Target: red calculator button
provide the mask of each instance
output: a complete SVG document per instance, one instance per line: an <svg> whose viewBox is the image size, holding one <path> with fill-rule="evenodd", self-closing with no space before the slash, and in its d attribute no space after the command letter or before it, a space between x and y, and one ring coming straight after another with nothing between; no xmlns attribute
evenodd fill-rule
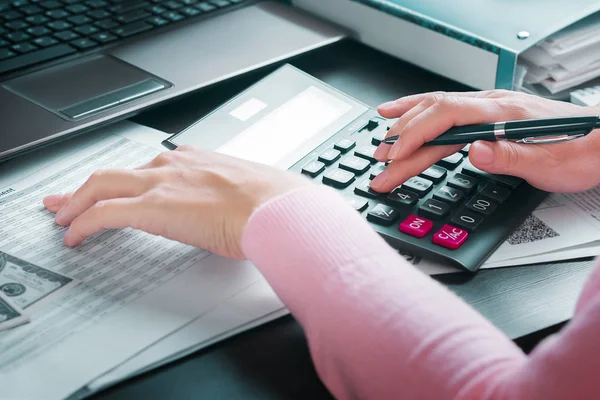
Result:
<svg viewBox="0 0 600 400"><path fill-rule="evenodd" d="M446 224L434 235L432 241L436 244L454 250L458 249L468 238L468 234L465 230Z"/></svg>
<svg viewBox="0 0 600 400"><path fill-rule="evenodd" d="M402 222L399 227L400 231L416 237L421 238L425 236L432 229L433 225L432 221L419 216L413 215L412 214Z"/></svg>

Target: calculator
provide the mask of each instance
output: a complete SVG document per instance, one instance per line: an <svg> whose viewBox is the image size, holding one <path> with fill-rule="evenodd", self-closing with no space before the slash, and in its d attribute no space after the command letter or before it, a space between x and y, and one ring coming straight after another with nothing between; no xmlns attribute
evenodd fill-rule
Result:
<svg viewBox="0 0 600 400"><path fill-rule="evenodd" d="M370 188L370 182L387 167L373 157L376 148L385 137L393 121L382 119L374 109L290 65L285 65L200 120L165 141L164 145L171 149L184 144L194 145L284 169L303 175L317 183L335 189L355 211L365 218L369 226L400 252L475 272L485 261L544 199L547 193L532 187L520 178L504 175L493 175L480 170L471 164L468 157L469 146L441 160L388 193L377 193Z"/></svg>

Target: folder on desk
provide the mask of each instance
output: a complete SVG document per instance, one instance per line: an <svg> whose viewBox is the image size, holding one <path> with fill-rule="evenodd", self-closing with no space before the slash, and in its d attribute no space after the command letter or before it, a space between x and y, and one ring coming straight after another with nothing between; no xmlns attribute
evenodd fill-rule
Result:
<svg viewBox="0 0 600 400"><path fill-rule="evenodd" d="M520 57L528 50L555 34L600 11L600 2L596 0L582 0L567 2L560 0L539 0L511 2L488 0L326 0L291 0L293 5L353 30L356 38L366 44L419 66L477 89L519 89L526 73L520 66ZM542 87L539 94L546 95L557 95ZM529 86L529 92L536 89Z"/></svg>

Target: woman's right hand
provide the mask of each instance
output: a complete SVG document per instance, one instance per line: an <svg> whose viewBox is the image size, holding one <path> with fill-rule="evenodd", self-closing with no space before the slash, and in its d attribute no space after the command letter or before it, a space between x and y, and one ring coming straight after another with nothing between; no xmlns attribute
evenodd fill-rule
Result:
<svg viewBox="0 0 600 400"><path fill-rule="evenodd" d="M411 177L417 175L439 160L459 150L463 146L435 146L421 147L424 143L436 137L452 127L456 126L514 120L582 115L600 115L600 108L583 107L564 102L556 101L522 93L502 90L458 93L428 93L405 97L379 106L379 113L386 118L399 118L388 132L387 136L399 135L401 139L392 146L381 144L374 156L380 161L394 161L370 184L373 189L382 192L390 191ZM472 144L469 154L470 161L478 168L491 173L517 176L527 180L530 184L546 191L567 192L586 190L600 184L600 131L596 130L585 137L571 141L552 144L519 144L507 141L495 142L476 142Z"/></svg>

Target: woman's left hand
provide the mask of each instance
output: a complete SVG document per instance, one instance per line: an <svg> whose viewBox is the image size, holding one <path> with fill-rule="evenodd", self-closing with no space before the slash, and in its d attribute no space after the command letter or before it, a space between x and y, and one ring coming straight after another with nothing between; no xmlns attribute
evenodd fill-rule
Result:
<svg viewBox="0 0 600 400"><path fill-rule="evenodd" d="M83 186L71 194L47 196L43 204L51 211L57 213L55 219L58 224L70 227L65 236L64 242L70 246L78 245L87 237L106 228L114 229L130 227L199 247L229 258L242 258L241 239L243 231L252 212L263 203L276 196L299 187L311 184L308 180L301 176L267 166L208 151L183 146L174 151L162 153L146 165L134 170L108 170L95 172Z"/></svg>

